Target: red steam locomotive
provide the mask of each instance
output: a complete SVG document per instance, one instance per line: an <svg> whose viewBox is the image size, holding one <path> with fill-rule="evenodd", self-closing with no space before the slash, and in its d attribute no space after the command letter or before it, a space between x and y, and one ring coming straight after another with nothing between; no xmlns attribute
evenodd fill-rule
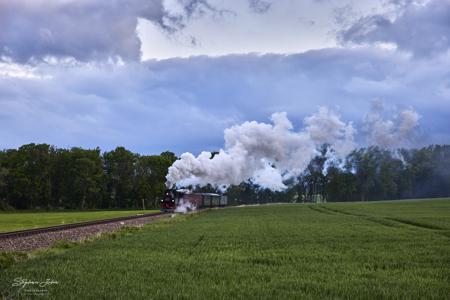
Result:
<svg viewBox="0 0 450 300"><path fill-rule="evenodd" d="M194 210L200 208L226 206L228 203L226 195L221 195L214 193L193 193L187 190L166 190L165 194L163 198L160 202L160 207L162 211L175 211L178 207L182 206L189 210Z"/></svg>

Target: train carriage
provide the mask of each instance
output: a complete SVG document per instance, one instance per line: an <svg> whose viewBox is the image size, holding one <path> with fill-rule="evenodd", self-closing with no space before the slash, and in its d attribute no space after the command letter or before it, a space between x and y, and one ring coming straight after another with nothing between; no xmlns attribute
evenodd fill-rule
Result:
<svg viewBox="0 0 450 300"><path fill-rule="evenodd" d="M189 191L185 190L167 190L164 196L161 200L160 205L162 211L173 211L181 204L185 205L186 207L195 209L202 208L215 207L226 206L228 203L226 195L222 195L214 193L193 193Z"/></svg>

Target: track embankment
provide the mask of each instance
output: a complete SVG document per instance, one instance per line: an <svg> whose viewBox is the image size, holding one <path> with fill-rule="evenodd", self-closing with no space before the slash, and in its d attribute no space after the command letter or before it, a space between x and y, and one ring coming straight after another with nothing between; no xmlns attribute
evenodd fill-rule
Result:
<svg viewBox="0 0 450 300"><path fill-rule="evenodd" d="M0 233L0 251L28 251L51 247L58 241L79 242L106 232L111 232L126 226L138 227L157 220L170 217L170 213L159 213L155 214L149 214L94 221L41 228L2 233Z"/></svg>

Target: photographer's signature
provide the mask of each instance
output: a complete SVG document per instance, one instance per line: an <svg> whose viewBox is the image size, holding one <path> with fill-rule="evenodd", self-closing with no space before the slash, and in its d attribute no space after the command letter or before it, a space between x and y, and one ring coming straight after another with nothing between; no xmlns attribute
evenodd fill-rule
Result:
<svg viewBox="0 0 450 300"><path fill-rule="evenodd" d="M59 283L58 281L51 279L47 279L43 281L30 280L26 278L18 277L13 280L12 287L16 287L18 288L17 292L36 293L40 294L45 293L49 292L48 291L47 287L54 285L58 285Z"/></svg>

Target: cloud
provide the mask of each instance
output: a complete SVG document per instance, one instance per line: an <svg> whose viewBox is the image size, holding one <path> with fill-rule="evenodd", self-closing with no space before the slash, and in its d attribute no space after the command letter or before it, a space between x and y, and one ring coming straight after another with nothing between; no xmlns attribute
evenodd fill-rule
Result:
<svg viewBox="0 0 450 300"><path fill-rule="evenodd" d="M397 5L403 7L401 14L393 19L386 14L377 14L368 16L361 18L346 30L341 31L338 37L342 43L369 44L383 43L394 44L398 49L410 52L417 56L428 56L448 51L450 47L450 5L450 1L431 0L422 5L411 1L406 2L402 1L395 1Z"/></svg>
<svg viewBox="0 0 450 300"><path fill-rule="evenodd" d="M291 53L332 46L336 46L335 38L329 33L335 29L329 19L333 13L334 4L328 1L319 4L315 1L265 0L230 1L214 0L113 0L109 1L95 0L16 0L12 1L0 0L0 61L34 65L43 62L70 64L100 62L127 63L149 58L164 58L204 54L213 55L224 55L232 53ZM352 5L357 16L372 11L378 4L368 0L363 0ZM345 7L351 0L344 0L341 4Z"/></svg>
<svg viewBox="0 0 450 300"><path fill-rule="evenodd" d="M162 4L158 1L133 1L127 4L122 1L73 1L39 0L33 1L19 0L17 1L0 1L0 8L0 56L6 57L20 63L38 62L53 57L60 59L65 59L69 58L84 62L94 60L106 61L110 59L135 60L139 60L140 54L140 41L135 32L138 16L162 23L164 14Z"/></svg>
<svg viewBox="0 0 450 300"><path fill-rule="evenodd" d="M222 144L224 129L247 120L263 121L275 111L287 111L294 126L299 127L304 117L316 111L318 106L327 106L341 115L343 120L353 121L355 128L360 128L374 98L381 98L387 107L396 106L401 111L413 107L421 116L420 127L426 134L417 144L450 143L447 120L450 113L450 56L445 54L424 60L418 60L391 50L359 48L355 49L327 49L292 55L232 55L220 57L203 56L131 63L124 65L81 65L69 68L58 66L39 65L26 71L23 77L19 69L13 76L0 75L0 148L16 147L29 142L45 142L61 146L100 147L107 150L121 145L141 153L153 153L170 149L180 154L187 151L198 153L203 150L217 150ZM359 131L355 136L355 142L364 145L366 141Z"/></svg>
<svg viewBox="0 0 450 300"><path fill-rule="evenodd" d="M265 13L271 8L272 4L272 2L271 1L257 0L249 0L249 5L252 10L257 13Z"/></svg>
<svg viewBox="0 0 450 300"><path fill-rule="evenodd" d="M65 1L51 0L17 0L15 1L0 1L0 60L17 62L22 64L29 63L35 64L43 61L60 60L74 60L78 62L139 61L141 56L141 41L138 36L136 30L139 18L150 21L168 33L183 29L190 18L201 16L208 12L223 13L205 0L176 0L177 9L162 0L134 0L130 1L114 0L109 1L69 0Z"/></svg>
<svg viewBox="0 0 450 300"><path fill-rule="evenodd" d="M210 12L223 13L223 11L217 8L206 0L180 0L178 1L181 6L183 11L184 11L185 17L187 19L193 16L202 16Z"/></svg>
<svg viewBox="0 0 450 300"><path fill-rule="evenodd" d="M450 96L449 1L433 1L391 0L386 7L397 7L395 16L374 6L374 1L342 2L337 10L330 1L293 2L289 1L250 0L243 2L204 0L136 0L131 1L67 0L28 0L0 1L0 148L16 147L29 142L44 142L62 146L100 147L106 150L122 145L140 153L153 153L169 149L178 153L217 149L222 145L223 129L250 120L263 121L275 111L288 112L293 126L299 128L304 118L317 110L319 106L327 106L358 128L365 124L375 130L368 140L364 135L368 132L340 132L344 136L354 135L356 145L372 145L382 131L389 133L386 145L422 145L432 143L450 143L448 124ZM136 28L141 22L150 24L168 40L185 34L190 48L200 53L219 54L237 52L245 53L211 57L205 56L142 61L141 52L145 43L145 30L139 35ZM300 45L311 48L323 47L323 32L329 32L331 27L323 26L334 16L341 26L352 24L338 35L344 46L354 44L366 46L333 48L333 40L328 48L295 54ZM387 109L371 124L366 115L374 98L382 99ZM256 176L262 181L275 175L270 164ZM420 120L420 131L425 133L418 139L411 139L409 134ZM175 42L176 53L193 54ZM262 52L277 52L294 54L247 54L255 49ZM315 26L304 26L305 17L314 19ZM380 44L396 45L390 48L372 47ZM162 50L172 56L170 47Z"/></svg>

